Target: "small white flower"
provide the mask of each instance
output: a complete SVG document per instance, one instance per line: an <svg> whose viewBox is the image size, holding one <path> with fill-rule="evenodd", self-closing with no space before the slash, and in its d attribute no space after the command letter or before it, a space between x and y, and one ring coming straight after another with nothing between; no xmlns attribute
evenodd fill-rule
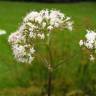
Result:
<svg viewBox="0 0 96 96"><path fill-rule="evenodd" d="M24 38L21 34L22 33L16 32L14 33L13 33L9 36L8 41L8 42L13 44L14 42L14 44L20 42L20 41L25 39Z"/></svg>
<svg viewBox="0 0 96 96"><path fill-rule="evenodd" d="M42 25L43 28L47 27L46 26L46 22L43 22Z"/></svg>
<svg viewBox="0 0 96 96"><path fill-rule="evenodd" d="M6 31L5 30L1 30L0 28L0 35L2 35L6 34Z"/></svg>
<svg viewBox="0 0 96 96"><path fill-rule="evenodd" d="M94 47L92 43L88 42L84 42L85 46L89 49L93 49L93 47Z"/></svg>
<svg viewBox="0 0 96 96"><path fill-rule="evenodd" d="M54 26L55 27L57 28L61 25L59 23L55 23Z"/></svg>
<svg viewBox="0 0 96 96"><path fill-rule="evenodd" d="M29 59L28 63L31 64L34 59L34 57L30 56Z"/></svg>
<svg viewBox="0 0 96 96"><path fill-rule="evenodd" d="M29 54L29 58L28 63L31 64L34 59L34 57L30 55Z"/></svg>
<svg viewBox="0 0 96 96"><path fill-rule="evenodd" d="M49 11L48 9L45 10L41 10L40 13L44 19L48 21L49 19L49 14L50 16Z"/></svg>
<svg viewBox="0 0 96 96"><path fill-rule="evenodd" d="M22 57L26 55L25 49L24 46L23 46L16 44L17 45L13 45L12 50L13 48L13 53L16 59L22 58Z"/></svg>
<svg viewBox="0 0 96 96"><path fill-rule="evenodd" d="M95 59L91 53L90 57L90 61L94 61Z"/></svg>
<svg viewBox="0 0 96 96"><path fill-rule="evenodd" d="M64 20L67 21L71 19L72 18L68 17Z"/></svg>
<svg viewBox="0 0 96 96"><path fill-rule="evenodd" d="M49 27L46 29L51 30L54 28L52 26L47 26Z"/></svg>
<svg viewBox="0 0 96 96"><path fill-rule="evenodd" d="M96 38L96 33L95 32L91 30L92 31L87 30L87 34L85 36L88 41L90 41L90 43L93 43Z"/></svg>
<svg viewBox="0 0 96 96"><path fill-rule="evenodd" d="M36 38L36 33L35 33L31 31L29 34L30 37L32 38Z"/></svg>
<svg viewBox="0 0 96 96"><path fill-rule="evenodd" d="M29 22L25 24L33 28L35 26L30 22Z"/></svg>
<svg viewBox="0 0 96 96"><path fill-rule="evenodd" d="M42 22L43 18L40 16L39 16L35 18L35 22L38 22L40 24Z"/></svg>
<svg viewBox="0 0 96 96"><path fill-rule="evenodd" d="M37 17L39 13L37 11L33 11L31 12L24 18L24 22L33 21L34 21L36 17Z"/></svg>
<svg viewBox="0 0 96 96"><path fill-rule="evenodd" d="M30 47L30 53L33 54L34 54L35 50L33 46L31 49Z"/></svg>
<svg viewBox="0 0 96 96"><path fill-rule="evenodd" d="M44 33L40 33L42 34L38 33L37 36L41 39L45 39L45 37Z"/></svg>
<svg viewBox="0 0 96 96"><path fill-rule="evenodd" d="M66 28L67 27L71 32L73 28L73 26L72 28L73 22L69 22L68 20Z"/></svg>
<svg viewBox="0 0 96 96"><path fill-rule="evenodd" d="M84 44L83 40L80 40L79 45L82 46Z"/></svg>

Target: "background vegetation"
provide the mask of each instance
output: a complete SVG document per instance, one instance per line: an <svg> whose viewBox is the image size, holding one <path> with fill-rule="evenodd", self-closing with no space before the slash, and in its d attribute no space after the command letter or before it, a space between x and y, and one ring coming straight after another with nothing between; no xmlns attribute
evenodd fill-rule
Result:
<svg viewBox="0 0 96 96"><path fill-rule="evenodd" d="M90 64L89 70L90 78L88 76L84 77L88 79L86 79L86 83L82 83L80 77L81 79L81 74L79 70L80 66L86 64L87 60L84 56L84 59L83 56L78 44L79 40L84 36L85 32L85 30L89 28L95 30L96 32L96 3L85 3L55 4L50 4L42 3L44 4L38 3L22 3L14 2L16 3L8 2L0 2L0 28L6 30L7 34L3 36L0 36L0 96L45 96L46 92L47 84L47 72L43 65L40 62L36 61L31 65L23 64L19 64L19 63L15 61L14 57L13 57L11 49L8 44L7 39L10 33L13 32L18 29L18 27L23 18L26 14L32 10L37 9L35 10L40 10L44 8L49 8L49 9L53 8L58 9L65 13L69 16L71 16L74 21L74 27L73 32L69 32L66 30L62 32L58 32L54 34L53 47L56 49L60 49L60 54L61 55L56 58L54 58L54 62L57 62L59 57L65 60L62 66L56 70L53 74L53 80L52 82L54 86L53 87L53 92L54 96L96 96L96 65L94 64ZM54 54L54 55L58 52L55 52Z"/></svg>
<svg viewBox="0 0 96 96"><path fill-rule="evenodd" d="M27 2L31 1L29 2L49 2L51 3L56 2L54 3L63 2L74 2L87 1L96 1L96 0L0 0L1 1L20 1L21 2L22 1Z"/></svg>

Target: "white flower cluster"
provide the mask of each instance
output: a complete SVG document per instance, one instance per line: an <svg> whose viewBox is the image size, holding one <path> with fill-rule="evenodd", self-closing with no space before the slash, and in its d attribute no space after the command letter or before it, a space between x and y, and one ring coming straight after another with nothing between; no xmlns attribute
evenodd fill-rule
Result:
<svg viewBox="0 0 96 96"><path fill-rule="evenodd" d="M86 29L87 33L85 36L85 40L80 40L79 44L80 46L84 46L85 47L91 51L95 51L92 53L96 52L95 49L96 51L96 32L95 32L91 30L87 30ZM90 58L90 60L93 61L95 59L93 55L91 53Z"/></svg>
<svg viewBox="0 0 96 96"><path fill-rule="evenodd" d="M35 44L36 42L34 41L40 40L38 41L43 40L43 41L48 39L51 33L52 32L53 32L57 29L61 30L62 29L66 28L70 30L72 30L72 26L73 22L72 22L70 17L66 17L64 14L59 11L55 10L49 10L45 9L47 10L42 10L38 12L37 11L33 11L27 15L24 19L22 24L18 30L14 33L13 33L9 36L9 40L8 40L11 45L12 45L13 53L14 54L16 59L17 59L17 61L24 63L32 63L32 62L34 58L35 48Z"/></svg>
<svg viewBox="0 0 96 96"><path fill-rule="evenodd" d="M40 31L40 30L44 33L46 33L42 31L46 30L48 32L53 30L57 28L66 28L70 30L72 30L72 26L73 22L72 22L70 17L66 17L64 14L59 11L55 10L49 10L45 9L47 10L41 10L40 12L34 11L33 11L27 15L24 19L24 23L28 23L28 26L32 28L33 30L32 26L33 27L36 29L38 30L36 31Z"/></svg>
<svg viewBox="0 0 96 96"><path fill-rule="evenodd" d="M29 43L28 40L30 39L27 40L26 36L24 35L20 32L14 32L16 33L12 33L9 37L8 41L12 46L13 53L17 61L24 63L27 63L32 64L30 63L34 60L34 56L35 50L33 44L31 44L32 42Z"/></svg>

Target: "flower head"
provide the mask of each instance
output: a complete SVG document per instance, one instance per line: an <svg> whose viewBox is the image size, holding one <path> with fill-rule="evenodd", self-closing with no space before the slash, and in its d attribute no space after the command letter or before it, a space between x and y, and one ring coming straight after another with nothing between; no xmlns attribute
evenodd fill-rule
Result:
<svg viewBox="0 0 96 96"><path fill-rule="evenodd" d="M46 10L37 11L33 11L28 14L23 20L22 24L16 32L11 34L9 37L8 42L9 40L9 42L12 46L13 53L17 61L24 63L24 62L27 63L32 63L32 61L33 61L35 57L35 53L37 52L35 48L36 48L36 45L37 41L43 42L44 40L46 44L46 42L49 38L52 32L53 32L57 29L61 30L62 29L67 28L68 30L72 30L72 26L73 22L72 22L70 17L65 16L64 14L57 10L52 10L44 9Z"/></svg>
<svg viewBox="0 0 96 96"><path fill-rule="evenodd" d="M96 32L95 32L91 30L86 30L87 32L86 36L85 34L85 39L84 40L80 40L79 45L83 47L87 48L87 50L89 50L89 51L90 55L89 53L90 59L89 57L90 61L94 61L95 58L94 57L95 52L96 48Z"/></svg>

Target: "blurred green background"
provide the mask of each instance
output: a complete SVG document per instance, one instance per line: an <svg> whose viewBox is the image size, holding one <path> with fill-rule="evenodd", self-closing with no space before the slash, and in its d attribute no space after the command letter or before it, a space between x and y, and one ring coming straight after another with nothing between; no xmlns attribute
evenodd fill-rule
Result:
<svg viewBox="0 0 96 96"><path fill-rule="evenodd" d="M30 2L28 1L33 2L47 2L51 3L55 2L53 3L66 2L74 2L87 1L96 1L96 0L0 0L1 1L18 1L22 2L20 1L26 2Z"/></svg>
<svg viewBox="0 0 96 96"><path fill-rule="evenodd" d="M80 84L77 82L80 76L79 72L77 75L79 65L86 63L86 59L83 60L82 53L78 44L79 40L83 38L86 32L84 31L87 29L91 29L96 30L96 3L94 2L89 2L69 3L64 3L60 4L56 3L38 3L14 2L10 2L6 1L8 2L0 2L0 29L3 29L7 31L7 34L5 35L0 36L0 96L46 96L47 80L47 72L43 65L39 62L35 61L32 65L23 64L19 64L19 63L15 61L14 57L13 57L11 49L8 43L8 38L9 34L17 30L22 21L24 16L29 12L35 9L36 10L41 10L46 8L50 9L55 8L53 9L58 9L65 13L66 14L71 17L74 22L74 27L72 32L67 32L69 31L65 30L62 32L58 32L54 35L55 39L53 41L53 47L55 46L56 49L60 49L60 52L56 52L61 54L59 55L55 58L54 57L54 62L58 61L59 58L63 58L65 60L64 64L53 73L53 80L52 82L54 86L53 87L53 96L96 96L96 65L94 64L90 64L90 80L88 77L87 87L82 90L84 90L84 94L80 91L83 87L77 87L81 84L81 86L83 85L81 82ZM82 95L76 95L76 91L79 94L79 93L84 95Z"/></svg>

